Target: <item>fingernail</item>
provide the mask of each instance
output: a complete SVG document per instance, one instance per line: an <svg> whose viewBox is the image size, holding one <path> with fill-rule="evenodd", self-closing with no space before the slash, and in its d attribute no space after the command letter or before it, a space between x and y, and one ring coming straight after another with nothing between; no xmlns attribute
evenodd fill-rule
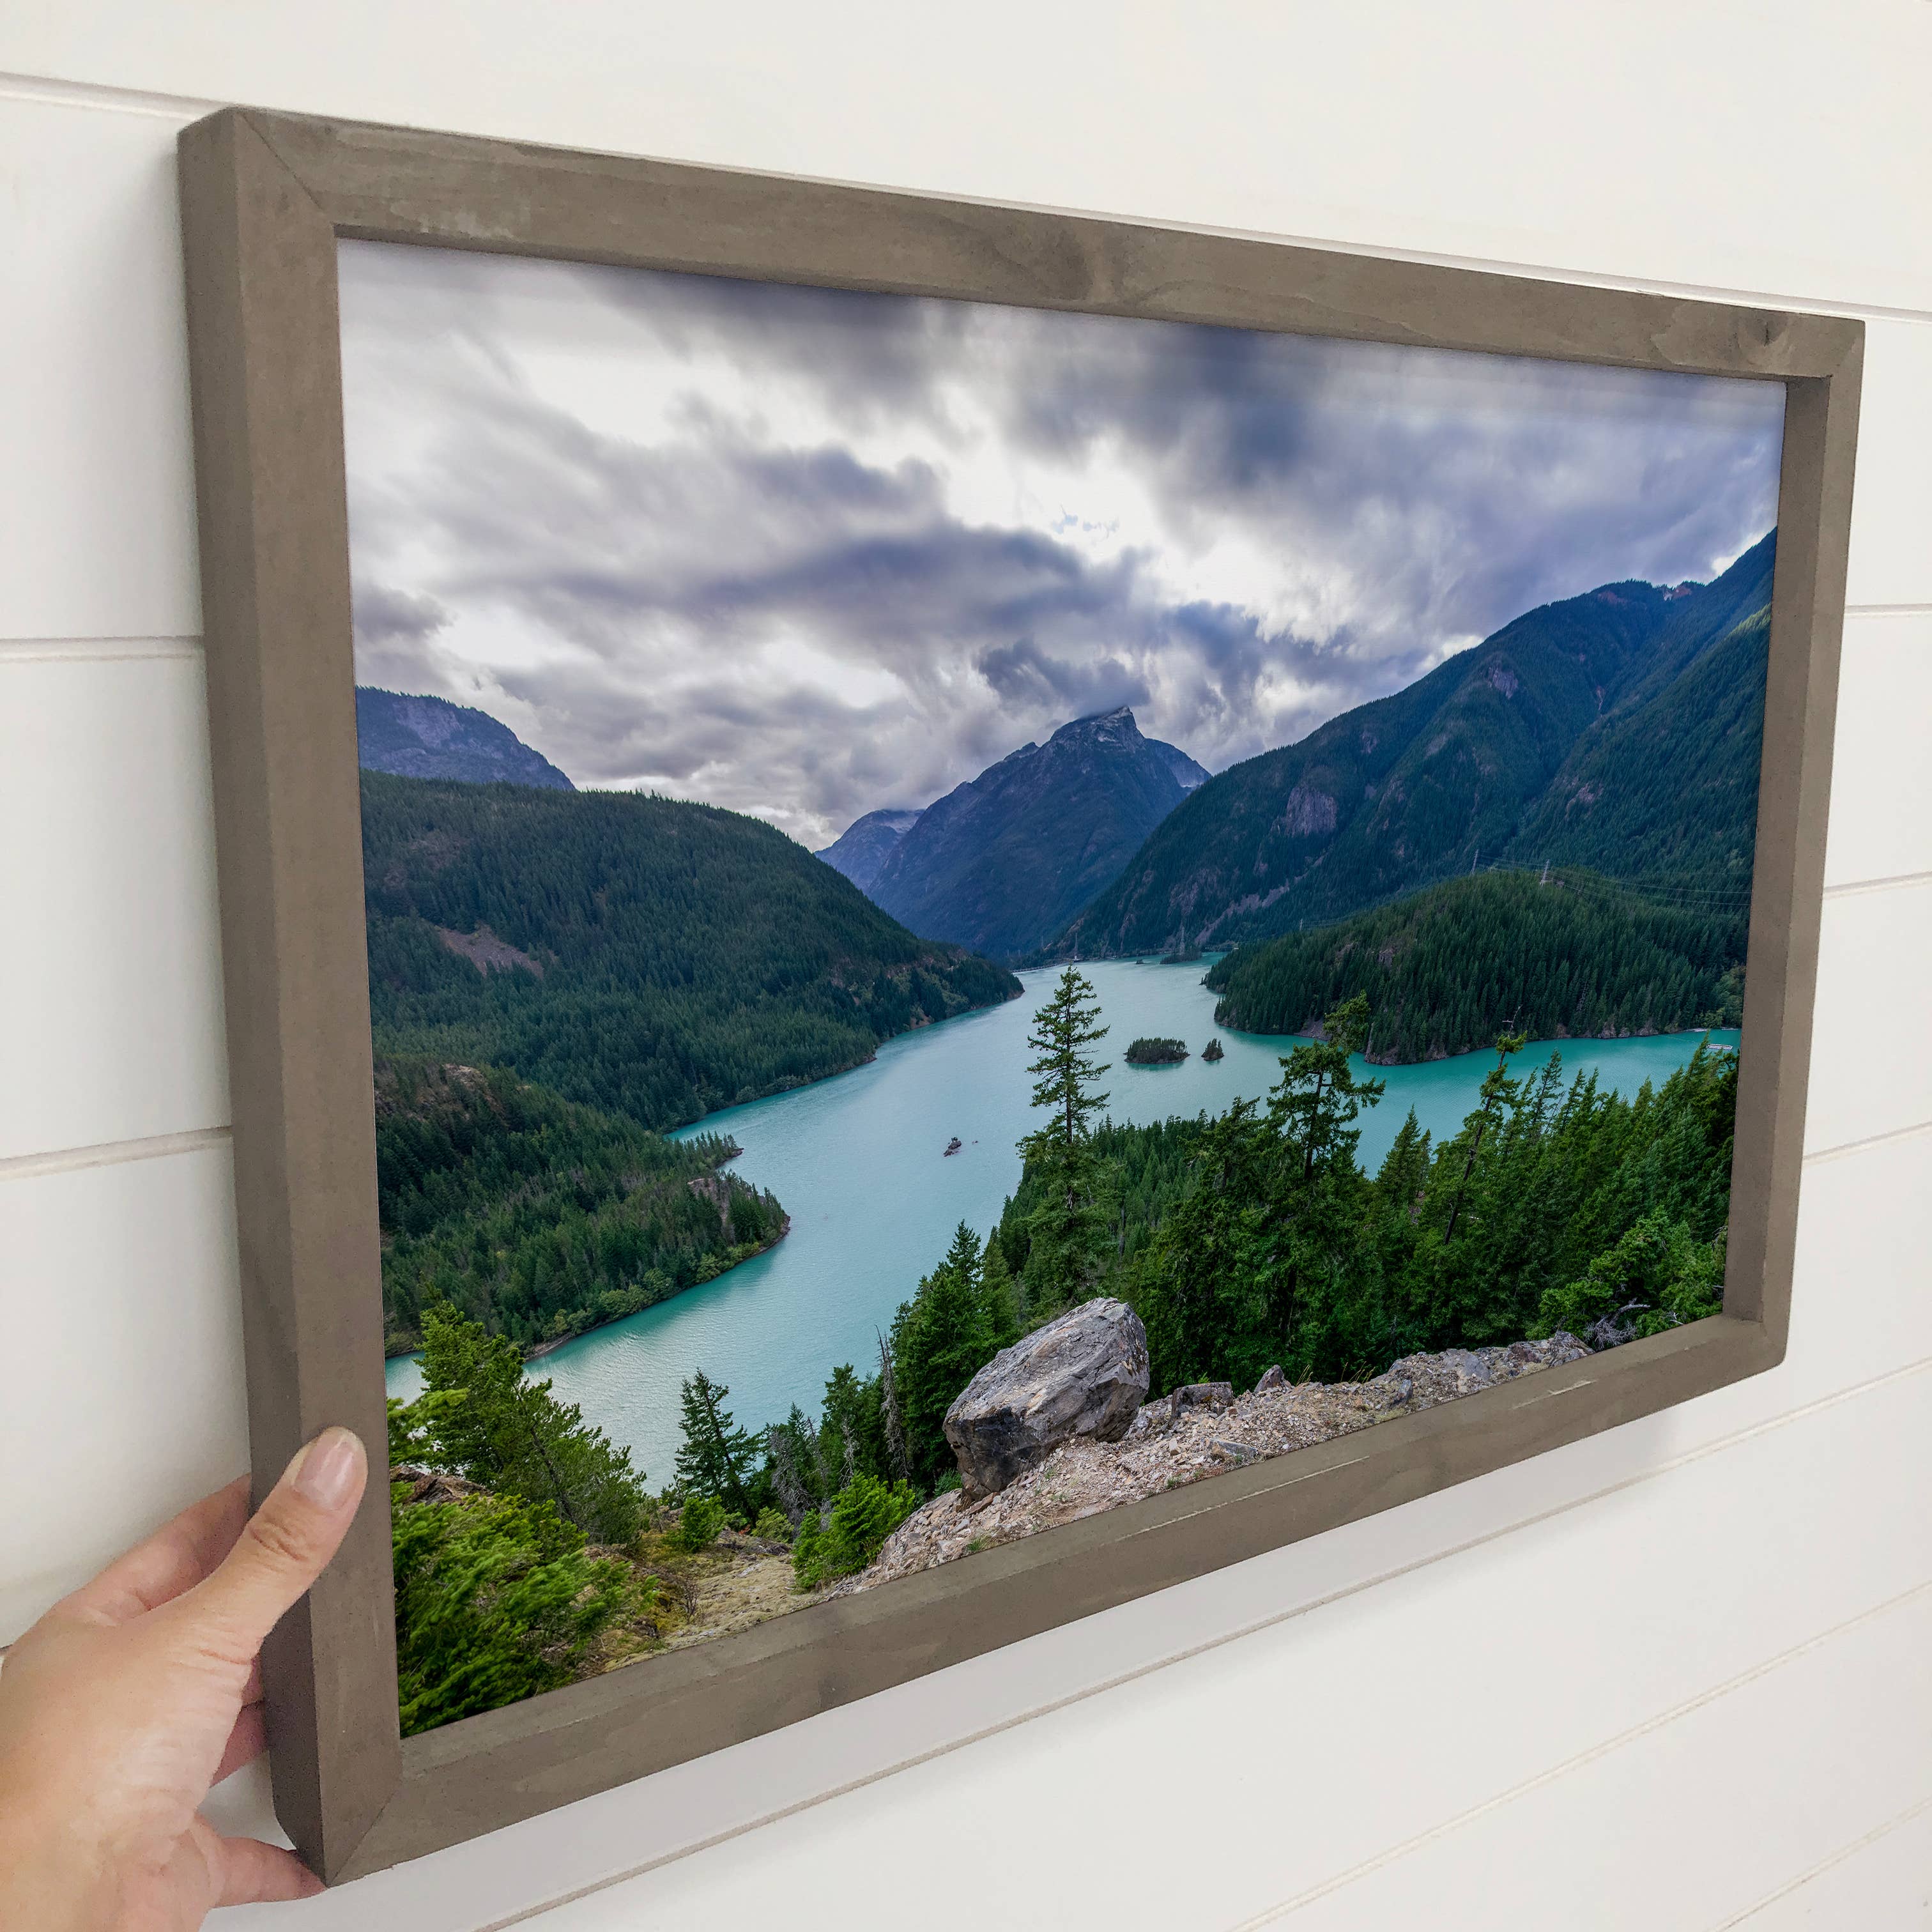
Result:
<svg viewBox="0 0 1932 1932"><path fill-rule="evenodd" d="M349 1498L364 1455L359 1439L350 1430L337 1426L325 1431L306 1449L293 1480L296 1490L320 1507L330 1510L339 1509Z"/></svg>

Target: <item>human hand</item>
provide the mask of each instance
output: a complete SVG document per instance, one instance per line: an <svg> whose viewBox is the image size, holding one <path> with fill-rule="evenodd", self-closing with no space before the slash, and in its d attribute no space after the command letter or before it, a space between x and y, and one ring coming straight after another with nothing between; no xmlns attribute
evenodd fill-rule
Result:
<svg viewBox="0 0 1932 1932"><path fill-rule="evenodd" d="M9 1651L0 1670L0 1921L28 1932L179 1932L199 1926L214 1906L303 1897L322 1888L292 1852L248 1838L223 1838L196 1814L210 1786L258 1755L265 1745L258 1654L263 1639L332 1560L350 1525L367 1482L367 1454L353 1433L326 1430L296 1457L251 1520L246 1478L196 1504L50 1611Z"/></svg>

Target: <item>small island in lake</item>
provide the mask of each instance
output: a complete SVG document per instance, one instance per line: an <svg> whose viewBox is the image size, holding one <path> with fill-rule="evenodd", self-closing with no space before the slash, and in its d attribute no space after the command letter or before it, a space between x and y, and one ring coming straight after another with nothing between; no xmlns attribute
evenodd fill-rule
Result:
<svg viewBox="0 0 1932 1932"><path fill-rule="evenodd" d="M1216 1062L1225 1058L1225 1049L1217 1036L1210 1040L1202 1051L1202 1058L1208 1062Z"/></svg>
<svg viewBox="0 0 1932 1932"><path fill-rule="evenodd" d="M1192 963L1199 961L1202 956L1202 949L1198 944L1184 942L1161 957L1160 963L1169 965Z"/></svg>
<svg viewBox="0 0 1932 1932"><path fill-rule="evenodd" d="M1175 1064L1184 1060L1189 1054L1184 1042L1177 1039L1143 1037L1135 1040L1127 1048L1124 1058L1128 1064L1138 1066Z"/></svg>

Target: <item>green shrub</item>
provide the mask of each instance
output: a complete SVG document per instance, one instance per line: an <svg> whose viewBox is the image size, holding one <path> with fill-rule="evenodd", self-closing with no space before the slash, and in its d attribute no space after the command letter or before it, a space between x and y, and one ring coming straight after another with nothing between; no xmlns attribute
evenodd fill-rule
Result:
<svg viewBox="0 0 1932 1932"><path fill-rule="evenodd" d="M760 1512L752 1528L752 1534L760 1539L789 1543L792 1534L792 1526L781 1510L769 1506Z"/></svg>
<svg viewBox="0 0 1932 1932"><path fill-rule="evenodd" d="M620 1561L588 1556L583 1533L566 1523L549 1502L525 1502L484 1493L446 1503L403 1505L393 1511L393 1556L400 1713L404 1733L413 1735L572 1682L597 1635L622 1613L647 1607L651 1597Z"/></svg>
<svg viewBox="0 0 1932 1932"><path fill-rule="evenodd" d="M1720 1313L1722 1310L1726 1249L1724 1230L1711 1241L1699 1241L1688 1227L1660 1210L1644 1216L1610 1248L1594 1257L1582 1278L1545 1292L1532 1334L1545 1337L1559 1329L1582 1336L1600 1319L1641 1337Z"/></svg>
<svg viewBox="0 0 1932 1932"><path fill-rule="evenodd" d="M794 1571L798 1588L807 1591L863 1570L875 1558L886 1540L920 1504L917 1492L906 1482L890 1484L861 1472L841 1492L821 1532L815 1512L807 1514L794 1544Z"/></svg>
<svg viewBox="0 0 1932 1932"><path fill-rule="evenodd" d="M668 1540L681 1550L694 1554L709 1546L726 1525L726 1511L722 1502L716 1497L692 1496L684 1503L677 1522L669 1532Z"/></svg>

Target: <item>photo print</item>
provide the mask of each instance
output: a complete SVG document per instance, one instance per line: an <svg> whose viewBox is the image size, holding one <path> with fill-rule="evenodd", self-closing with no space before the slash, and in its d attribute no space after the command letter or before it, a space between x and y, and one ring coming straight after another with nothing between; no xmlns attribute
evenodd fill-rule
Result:
<svg viewBox="0 0 1932 1932"><path fill-rule="evenodd" d="M1784 400L1782 385L361 242L340 248L344 364L402 1722L422 1731L1717 1313L1723 1294Z"/></svg>

